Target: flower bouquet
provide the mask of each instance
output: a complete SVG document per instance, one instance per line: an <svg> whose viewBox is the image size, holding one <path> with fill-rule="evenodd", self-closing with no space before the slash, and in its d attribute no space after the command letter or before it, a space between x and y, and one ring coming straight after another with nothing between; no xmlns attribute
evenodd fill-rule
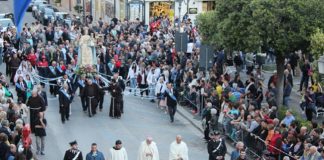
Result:
<svg viewBox="0 0 324 160"><path fill-rule="evenodd" d="M95 76L97 74L96 67L95 67L92 65L82 65L77 68L75 74L81 76L81 75L90 76Z"/></svg>

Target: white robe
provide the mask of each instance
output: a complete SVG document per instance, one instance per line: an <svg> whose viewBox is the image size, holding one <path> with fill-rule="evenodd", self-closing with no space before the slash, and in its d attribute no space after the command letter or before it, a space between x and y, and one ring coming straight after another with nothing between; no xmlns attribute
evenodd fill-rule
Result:
<svg viewBox="0 0 324 160"><path fill-rule="evenodd" d="M178 160L178 158L182 158L182 160L189 160L188 155L188 150L187 146L185 142L182 142L179 144L175 141L171 143L170 147L169 160Z"/></svg>
<svg viewBox="0 0 324 160"><path fill-rule="evenodd" d="M113 148L110 149L110 159L108 160L128 160L127 152L126 152L125 148L122 147L121 149L117 150L116 150Z"/></svg>
<svg viewBox="0 0 324 160"><path fill-rule="evenodd" d="M138 153L138 157L137 160L159 160L159 155L157 147L155 142L151 142L151 143L149 146L146 141L143 141L140 146ZM146 156L146 154L150 154L154 155L152 157L150 156Z"/></svg>

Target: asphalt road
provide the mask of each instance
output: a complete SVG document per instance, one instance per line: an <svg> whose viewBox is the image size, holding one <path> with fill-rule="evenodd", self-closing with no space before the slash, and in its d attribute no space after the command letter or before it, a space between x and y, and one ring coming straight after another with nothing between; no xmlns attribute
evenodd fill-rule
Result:
<svg viewBox="0 0 324 160"><path fill-rule="evenodd" d="M122 140L123 144L127 151L130 160L136 160L138 148L140 144L148 135L152 136L157 144L160 154L160 160L168 160L169 146L171 142L175 140L175 136L179 134L183 136L183 140L187 143L189 150L189 156L191 160L204 160L208 159L206 145L202 140L202 134L186 120L177 115L174 123L170 124L168 115L163 112L147 100L143 100L138 97L129 96L125 96L125 113L121 119L112 119L108 117L108 112L110 101L110 96L106 94L105 99L103 112L98 113L95 117L90 118L82 112L80 100L77 96L72 105L72 114L69 121L64 124L61 123L58 111L58 99L49 95L49 105L45 115L48 122L45 150L45 156L37 156L41 160L58 160L63 158L65 150L69 148L69 141L78 140L80 150L85 154L90 151L90 147L91 143L96 142L99 150L108 158L109 150L114 144L117 139ZM13 0L7 1L0 1L1 8L0 12L13 12ZM31 14L27 13L24 18L24 23L30 23L35 21ZM0 71L5 72L5 66L1 65ZM10 91L15 89L11 86ZM33 141L35 142L34 136Z"/></svg>

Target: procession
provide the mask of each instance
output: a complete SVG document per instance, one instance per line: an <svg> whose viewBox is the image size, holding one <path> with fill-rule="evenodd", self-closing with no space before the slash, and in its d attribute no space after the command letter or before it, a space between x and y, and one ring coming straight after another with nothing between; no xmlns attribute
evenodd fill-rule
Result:
<svg viewBox="0 0 324 160"><path fill-rule="evenodd" d="M271 32L264 33L263 20L259 24L260 10L267 10L267 5L258 1L241 3L217 1L217 5L210 5L212 10L199 13L189 12L189 1L185 4L188 11L182 14L182 1L168 7L167 2L142 2L150 6L148 13L142 12L143 16L137 15L122 16L118 14L111 17L97 14L96 5L75 14L72 10L71 3L82 3L69 1L69 7L53 2L38 0L10 0L2 3L8 13L4 13L0 25L0 160L34 160L38 159L89 160L190 160L208 159L213 160L243 160L247 159L268 160L324 160L324 95L323 91L324 63L323 49L313 49L323 42L318 40L321 24L320 14L309 20L310 29L304 26L294 26L292 30L284 31L288 34L297 33L281 41L276 35L268 36ZM238 19L224 16L226 6L237 7L240 12L246 12L243 8L251 9L251 20L244 16ZM236 15L237 10L228 8L229 15ZM301 17L305 15L294 7L294 12ZM310 0L304 7L311 7L315 0ZM176 11L175 6L179 7L179 12L171 13L170 7ZM259 34L252 33L248 27L258 30ZM90 2L83 0L83 6L91 6ZM288 26L293 23L280 20ZM284 49L290 42L292 47L288 49ZM302 4L292 1L296 7ZM293 40L286 40L292 37L299 37Z"/></svg>

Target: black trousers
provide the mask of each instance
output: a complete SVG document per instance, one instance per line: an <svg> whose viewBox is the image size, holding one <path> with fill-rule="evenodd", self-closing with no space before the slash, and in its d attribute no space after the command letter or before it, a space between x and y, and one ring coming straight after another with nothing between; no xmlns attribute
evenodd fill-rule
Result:
<svg viewBox="0 0 324 160"><path fill-rule="evenodd" d="M309 76L302 76L300 84L300 92L303 88L303 87L307 89L309 81Z"/></svg>
<svg viewBox="0 0 324 160"><path fill-rule="evenodd" d="M55 85L57 84L57 81L50 81L50 85L51 83L50 88L50 93L51 95L55 95L59 93L58 92L59 86Z"/></svg>
<svg viewBox="0 0 324 160"><path fill-rule="evenodd" d="M87 110L86 103L86 98L84 96L80 96L82 107L83 111L86 111Z"/></svg>
<svg viewBox="0 0 324 160"><path fill-rule="evenodd" d="M103 109L104 95L105 94L101 95L100 95L98 99L99 103L98 101L99 105L99 109Z"/></svg>
<svg viewBox="0 0 324 160"><path fill-rule="evenodd" d="M62 105L64 106L60 106L60 110L61 118L62 122L65 122L65 120L69 120L70 106L68 106L70 105L66 106Z"/></svg>
<svg viewBox="0 0 324 160"><path fill-rule="evenodd" d="M170 117L171 122L174 122L174 116L177 110L177 106L168 106L168 109Z"/></svg>
<svg viewBox="0 0 324 160"><path fill-rule="evenodd" d="M10 82L14 83L14 79L17 69L18 68L11 68L11 75Z"/></svg>
<svg viewBox="0 0 324 160"><path fill-rule="evenodd" d="M144 92L145 92L146 95L148 95L148 88L147 90L148 85L146 84L139 84L139 88L141 89L140 94L142 97ZM143 90L143 89L147 89L144 91Z"/></svg>

